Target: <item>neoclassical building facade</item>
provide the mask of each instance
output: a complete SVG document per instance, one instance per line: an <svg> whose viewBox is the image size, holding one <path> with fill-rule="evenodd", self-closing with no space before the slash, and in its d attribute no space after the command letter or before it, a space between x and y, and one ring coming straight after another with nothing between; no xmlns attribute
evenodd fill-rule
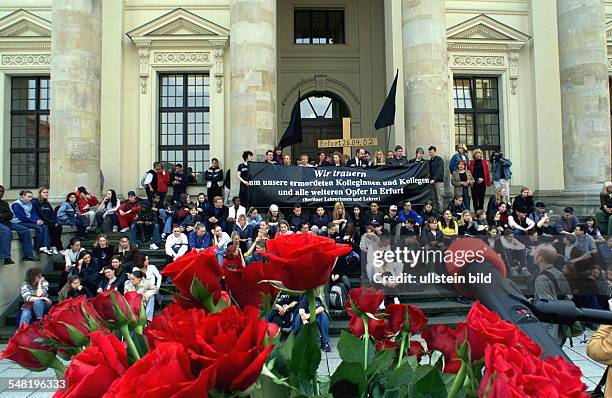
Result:
<svg viewBox="0 0 612 398"><path fill-rule="evenodd" d="M139 185L141 175L155 160L184 164L193 177L193 191L202 190L204 170L215 156L224 168L236 169L242 151L249 148L260 157L277 143L289 121L292 108L300 100L305 142L286 151L292 155L317 152L317 140L339 138L375 138L378 144L366 147L372 153L402 144L410 157L415 148L435 145L447 160L458 142L490 152L500 150L513 161L512 186L527 185L544 196L570 195L580 200L587 194L596 194L604 181L610 180L611 153L609 80L612 64L612 3L601 0L285 0L2 0L0 7L0 181L14 197L19 189L49 185L55 198L83 184L95 192L113 187L122 195ZM396 121L391 128L376 130L372 127L397 71Z"/></svg>

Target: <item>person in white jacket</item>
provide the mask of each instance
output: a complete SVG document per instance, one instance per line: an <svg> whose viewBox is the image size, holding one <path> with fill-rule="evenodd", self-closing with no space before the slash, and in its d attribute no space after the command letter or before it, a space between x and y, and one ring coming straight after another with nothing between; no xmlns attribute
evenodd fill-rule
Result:
<svg viewBox="0 0 612 398"><path fill-rule="evenodd" d="M213 244L219 247L216 252L218 259L219 265L222 265L225 255L226 250L229 243L231 243L231 239L229 235L225 232L224 232L220 226L216 226L213 230Z"/></svg>
<svg viewBox="0 0 612 398"><path fill-rule="evenodd" d="M186 235L181 232L179 225L173 227L172 234L166 237L165 250L166 254L174 261L181 257L187 252L188 248L188 239Z"/></svg>

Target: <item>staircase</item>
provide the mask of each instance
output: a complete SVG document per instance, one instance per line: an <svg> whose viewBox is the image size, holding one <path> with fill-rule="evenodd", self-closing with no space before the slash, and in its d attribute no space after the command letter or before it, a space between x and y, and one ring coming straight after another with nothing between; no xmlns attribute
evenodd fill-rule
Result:
<svg viewBox="0 0 612 398"><path fill-rule="evenodd" d="M470 306L457 301L457 294L450 290L442 288L428 288L420 290L415 289L399 294L400 302L414 305L420 308L429 319L429 325L442 324L453 326L465 319ZM58 303L59 281L64 265L63 257L57 255L52 271L45 272L45 277L49 283L50 296L54 303ZM6 343L16 329L16 315L19 308L15 308L9 315L5 316L0 325L0 343ZM347 329L350 318L344 310L330 310L331 319L330 334L339 335L341 330ZM162 242L160 250L150 250L146 244L139 250L140 254L148 255L151 262L161 271L165 265L165 255ZM172 294L167 291L175 291L174 285L164 279L161 286L163 298L162 307L172 302ZM360 286L364 281L357 270L348 275L350 279L352 288ZM91 250L97 234L88 234L85 239L81 241L82 247ZM522 289L526 290L526 277L512 277L513 281ZM108 235L111 242L117 242L122 234L118 233L109 233Z"/></svg>

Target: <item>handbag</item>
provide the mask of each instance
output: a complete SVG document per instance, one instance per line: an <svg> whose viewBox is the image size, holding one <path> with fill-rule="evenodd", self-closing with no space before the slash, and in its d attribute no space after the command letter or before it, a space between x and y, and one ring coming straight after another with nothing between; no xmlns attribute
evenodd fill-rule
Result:
<svg viewBox="0 0 612 398"><path fill-rule="evenodd" d="M591 398L603 398L604 396L603 387L605 386L609 367L607 367L601 379L598 384L592 392L591 394Z"/></svg>

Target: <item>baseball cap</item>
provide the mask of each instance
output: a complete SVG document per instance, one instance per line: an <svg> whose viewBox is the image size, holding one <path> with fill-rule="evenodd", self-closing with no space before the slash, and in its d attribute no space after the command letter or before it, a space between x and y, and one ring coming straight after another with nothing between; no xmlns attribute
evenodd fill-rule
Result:
<svg viewBox="0 0 612 398"><path fill-rule="evenodd" d="M277 205L276 204L272 204L269 209L271 211L278 211L279 209Z"/></svg>
<svg viewBox="0 0 612 398"><path fill-rule="evenodd" d="M397 211L397 209L398 209L396 205L391 205L389 208L389 210L393 210Z"/></svg>

